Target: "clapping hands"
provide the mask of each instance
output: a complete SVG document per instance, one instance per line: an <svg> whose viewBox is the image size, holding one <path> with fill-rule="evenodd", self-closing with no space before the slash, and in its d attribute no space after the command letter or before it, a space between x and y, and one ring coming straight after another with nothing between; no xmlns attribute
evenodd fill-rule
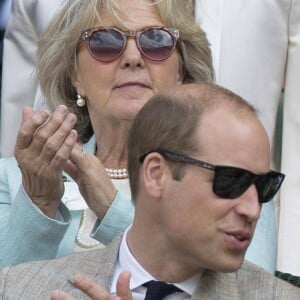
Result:
<svg viewBox="0 0 300 300"><path fill-rule="evenodd" d="M64 192L64 187L62 179L63 168L70 156L71 152L77 141L77 133L73 128L77 119L75 114L68 112L67 107L63 105L59 105L53 114L46 111L37 112L29 107L24 107L21 127L19 131L15 148L15 155L22 174L22 181L24 189L32 201L43 213L49 217L54 218L57 212L59 202Z"/></svg>

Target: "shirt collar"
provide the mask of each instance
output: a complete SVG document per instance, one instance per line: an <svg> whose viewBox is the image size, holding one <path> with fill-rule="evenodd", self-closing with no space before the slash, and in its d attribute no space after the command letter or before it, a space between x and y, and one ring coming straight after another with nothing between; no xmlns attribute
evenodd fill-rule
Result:
<svg viewBox="0 0 300 300"><path fill-rule="evenodd" d="M141 286L146 282L152 280L157 280L141 266L132 254L128 247L127 242L127 234L130 227L128 227L125 232L121 241L118 259L113 277L111 289L111 293L116 293L116 286L117 280L120 274L124 270L130 271L131 275L130 285L130 289L133 290ZM198 274L186 280L179 283L173 284L183 291L190 295L192 295L196 288L199 282L200 278L202 274Z"/></svg>

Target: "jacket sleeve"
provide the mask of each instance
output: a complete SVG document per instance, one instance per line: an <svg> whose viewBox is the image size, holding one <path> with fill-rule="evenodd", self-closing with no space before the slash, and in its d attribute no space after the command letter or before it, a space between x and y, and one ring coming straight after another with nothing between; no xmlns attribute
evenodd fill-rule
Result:
<svg viewBox="0 0 300 300"><path fill-rule="evenodd" d="M112 241L115 237L121 233L131 224L133 220L134 210L134 206L131 199L122 192L118 191L115 199L108 210L106 214L102 220L98 220L95 225L91 235L94 238L98 240L105 245Z"/></svg>
<svg viewBox="0 0 300 300"><path fill-rule="evenodd" d="M15 158L0 159L0 253L0 269L8 265L13 265L28 261L42 259L48 259L55 258L60 244L71 221L71 217L67 208L62 203L58 209L64 220L63 222L48 218L33 204L26 194L21 184L21 177Z"/></svg>

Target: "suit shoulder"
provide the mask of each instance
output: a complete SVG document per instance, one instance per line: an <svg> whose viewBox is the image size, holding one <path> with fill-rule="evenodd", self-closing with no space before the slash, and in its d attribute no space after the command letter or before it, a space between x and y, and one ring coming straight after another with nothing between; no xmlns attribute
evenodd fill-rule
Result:
<svg viewBox="0 0 300 300"><path fill-rule="evenodd" d="M53 260L47 260L24 263L13 267L9 267L0 272L0 293L1 299L49 299L52 291L56 289L62 289L77 298L79 291L72 285L71 281L77 273L83 273L92 278L108 289L111 283L111 277L113 273L117 257L119 247L119 238L105 248L81 252Z"/></svg>
<svg viewBox="0 0 300 300"><path fill-rule="evenodd" d="M245 286L246 288L255 290L266 295L269 295L270 299L284 299L285 296L287 300L288 299L300 299L300 289L285 281L279 278L275 277L275 275L270 274L260 267L254 264L245 260L242 266L236 273L238 281L244 283L240 286Z"/></svg>

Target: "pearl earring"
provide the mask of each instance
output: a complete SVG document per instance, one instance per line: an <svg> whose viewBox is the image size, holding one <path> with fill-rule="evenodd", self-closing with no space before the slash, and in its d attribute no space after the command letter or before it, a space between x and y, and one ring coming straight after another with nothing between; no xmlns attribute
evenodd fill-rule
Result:
<svg viewBox="0 0 300 300"><path fill-rule="evenodd" d="M78 107L84 107L86 103L85 99L80 96L82 95L77 94L77 99L76 103Z"/></svg>

